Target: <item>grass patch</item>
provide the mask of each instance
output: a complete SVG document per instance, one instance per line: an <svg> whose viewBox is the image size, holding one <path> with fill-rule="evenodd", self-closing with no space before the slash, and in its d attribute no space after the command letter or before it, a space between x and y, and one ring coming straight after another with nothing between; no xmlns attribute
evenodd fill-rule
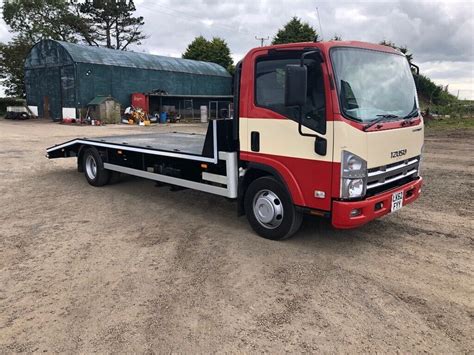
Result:
<svg viewBox="0 0 474 355"><path fill-rule="evenodd" d="M441 119L434 120L434 119L426 121L425 122L426 127L430 129L474 129L474 118L445 118Z"/></svg>

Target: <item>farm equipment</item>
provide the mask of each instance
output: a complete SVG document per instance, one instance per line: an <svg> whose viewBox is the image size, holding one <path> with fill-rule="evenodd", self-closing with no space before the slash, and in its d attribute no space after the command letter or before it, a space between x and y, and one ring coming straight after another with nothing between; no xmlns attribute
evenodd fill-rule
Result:
<svg viewBox="0 0 474 355"><path fill-rule="evenodd" d="M127 121L128 124L133 125L135 124L148 126L149 124L150 126L150 120L147 113L141 108L130 107L125 110L125 117Z"/></svg>
<svg viewBox="0 0 474 355"><path fill-rule="evenodd" d="M28 109L27 107L21 106L8 106L6 112L5 119L10 119L15 120L13 119L21 120L25 120L31 118L31 114Z"/></svg>

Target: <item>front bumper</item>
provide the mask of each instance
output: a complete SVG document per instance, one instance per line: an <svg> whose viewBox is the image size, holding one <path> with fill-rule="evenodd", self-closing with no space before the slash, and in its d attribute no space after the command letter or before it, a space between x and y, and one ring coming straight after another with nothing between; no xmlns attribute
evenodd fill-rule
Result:
<svg viewBox="0 0 474 355"><path fill-rule="evenodd" d="M403 191L403 207L411 203L419 197L423 180L420 176L420 178L404 185L387 191L361 201L333 201L332 208L332 224L335 228L344 229L348 229L358 227L365 224L370 221L390 213L391 209L392 194L399 191ZM360 209L360 215L351 218L351 212L355 209Z"/></svg>

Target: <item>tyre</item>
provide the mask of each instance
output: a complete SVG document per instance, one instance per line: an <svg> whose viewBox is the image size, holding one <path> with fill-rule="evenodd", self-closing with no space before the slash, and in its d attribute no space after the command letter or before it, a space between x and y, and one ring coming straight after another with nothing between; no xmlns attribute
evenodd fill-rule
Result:
<svg viewBox="0 0 474 355"><path fill-rule="evenodd" d="M286 188L278 181L272 177L262 177L253 181L249 186L246 192L244 200L244 206L246 215L249 222L254 231L263 238L274 240L282 240L290 237L299 230L302 222L302 215L296 209Z"/></svg>
<svg viewBox="0 0 474 355"><path fill-rule="evenodd" d="M85 176L87 180L90 185L98 187L106 185L109 181L110 173L108 170L104 169L103 161L97 149L95 148L90 148L85 151L83 158L83 169Z"/></svg>

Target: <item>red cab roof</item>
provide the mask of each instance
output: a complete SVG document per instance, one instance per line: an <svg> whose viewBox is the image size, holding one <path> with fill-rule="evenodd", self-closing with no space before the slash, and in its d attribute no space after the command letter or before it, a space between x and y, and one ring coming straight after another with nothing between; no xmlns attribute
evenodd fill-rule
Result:
<svg viewBox="0 0 474 355"><path fill-rule="evenodd" d="M330 48L339 47L351 47L367 49L381 51L394 54L398 54L403 55L399 51L388 46L359 41L326 41L324 42L308 42L292 43L259 47L252 49L247 55L251 54L254 52L264 50L278 49L282 50L287 49L295 49L312 47L316 48L320 48L323 52L328 53Z"/></svg>

